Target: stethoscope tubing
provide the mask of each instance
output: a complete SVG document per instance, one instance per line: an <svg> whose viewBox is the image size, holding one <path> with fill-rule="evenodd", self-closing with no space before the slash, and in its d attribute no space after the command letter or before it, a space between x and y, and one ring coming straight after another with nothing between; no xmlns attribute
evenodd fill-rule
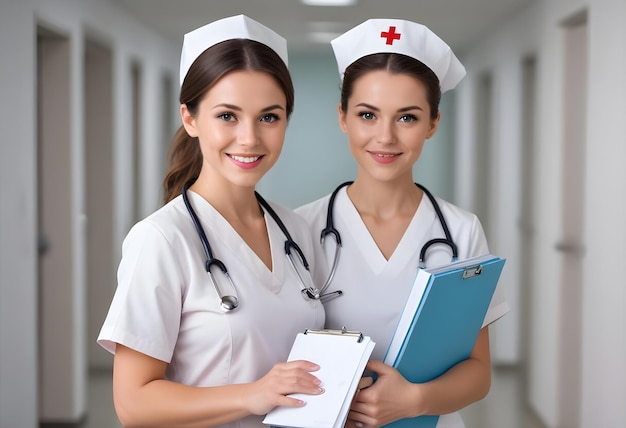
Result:
<svg viewBox="0 0 626 428"><path fill-rule="evenodd" d="M219 287L211 271L212 266L217 266L226 277L232 289L237 293L237 289L231 277L225 264L214 256L209 241L197 215L189 200L187 192L189 188L197 179L196 177L189 180L183 185L182 196L184 203L193 223L201 243L206 258L205 263L205 269L208 274L210 281L215 288L221 300L220 306L226 313L235 309L239 306L239 298L234 295L226 295ZM284 251L291 266L300 281L302 294L307 298L319 300L322 294L308 281L303 276L293 260L292 252L294 251L311 278L309 264L302 250L294 240L283 222L275 211L263 197L259 193L255 191L255 196L258 202L276 223L285 237Z"/></svg>
<svg viewBox="0 0 626 428"><path fill-rule="evenodd" d="M425 187L419 183L415 183L427 196L431 202L438 218L445 235L445 239L439 238L432 239L425 244L420 251L419 262L420 267L424 267L426 252L431 245L438 244L442 244L450 246L452 253L452 260L453 262L458 260L458 248L453 240L446 221L440 207L432 193Z"/></svg>
<svg viewBox="0 0 626 428"><path fill-rule="evenodd" d="M346 181L338 186L333 192L330 197L327 209L326 222L326 226L322 229L320 237L320 242L323 248L326 237L332 235L335 240L335 253L329 274L321 289L323 293L329 287L336 272L339 260L339 256L342 245L341 235L334 225L334 217L333 213L334 209L335 201L339 191L344 187L353 183L353 181ZM433 245L438 244L448 245L452 252L451 262L458 260L458 247L454 242L444 216L438 203L430 191L424 186L418 183L414 184L423 191L427 196L431 202L444 232L445 238L438 238L432 239L425 243L420 251L418 263L418 268L425 268L426 251Z"/></svg>

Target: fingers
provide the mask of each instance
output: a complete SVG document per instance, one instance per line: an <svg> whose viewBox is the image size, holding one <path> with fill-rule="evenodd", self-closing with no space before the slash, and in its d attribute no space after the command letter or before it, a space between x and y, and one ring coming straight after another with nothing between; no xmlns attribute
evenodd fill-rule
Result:
<svg viewBox="0 0 626 428"><path fill-rule="evenodd" d="M278 401L277 406L284 407L301 407L305 405L306 401L304 400L288 396L282 396Z"/></svg>
<svg viewBox="0 0 626 428"><path fill-rule="evenodd" d="M247 406L251 414L265 414L276 406L299 407L305 405L307 395L318 395L324 393L320 380L310 372L320 369L318 365L307 361L294 361L275 364L268 373L257 381L250 384L249 393L247 399Z"/></svg>
<svg viewBox="0 0 626 428"><path fill-rule="evenodd" d="M308 372L313 372L319 370L319 365L315 363L309 361L303 360L296 360L288 362L284 363L281 364L283 364L290 367L299 368Z"/></svg>
<svg viewBox="0 0 626 428"><path fill-rule="evenodd" d="M371 377L362 377L359 381L359 383L355 394L352 400L352 404L353 406L356 402L358 395L362 392L360 391L366 388L367 388L373 384L373 378Z"/></svg>
<svg viewBox="0 0 626 428"><path fill-rule="evenodd" d="M348 420L351 423L344 426L347 428L348 426L352 427L365 428L371 428L377 426L373 424L376 422L371 418L362 413L351 410L348 415ZM371 423L372 425L368 424Z"/></svg>
<svg viewBox="0 0 626 428"><path fill-rule="evenodd" d="M322 394L324 390L319 379L307 373L304 375L296 375L285 377L283 383L285 387L284 393L288 394L295 393L301 393L315 395Z"/></svg>
<svg viewBox="0 0 626 428"><path fill-rule="evenodd" d="M287 407L303 407L306 403L306 397L298 398L290 394L297 394L316 395L323 394L325 391L321 384L321 380L309 372L318 370L319 366L313 363L306 361L293 361L288 363L284 363L281 369L281 382L282 386L281 391L282 395L278 399L277 405Z"/></svg>
<svg viewBox="0 0 626 428"><path fill-rule="evenodd" d="M366 366L366 369L378 373L383 373L388 370L392 368L381 361L377 360L369 360Z"/></svg>
<svg viewBox="0 0 626 428"><path fill-rule="evenodd" d="M284 395L296 393L301 393L315 395L325 392L321 386L321 380L309 371L315 371L319 369L318 365L307 361L299 360L285 363L280 363L274 366L271 372L277 379L276 381L279 386L279 392Z"/></svg>
<svg viewBox="0 0 626 428"><path fill-rule="evenodd" d="M368 376L364 377L362 377L359 382L358 389L359 390L366 388L372 385L373 383L373 378Z"/></svg>

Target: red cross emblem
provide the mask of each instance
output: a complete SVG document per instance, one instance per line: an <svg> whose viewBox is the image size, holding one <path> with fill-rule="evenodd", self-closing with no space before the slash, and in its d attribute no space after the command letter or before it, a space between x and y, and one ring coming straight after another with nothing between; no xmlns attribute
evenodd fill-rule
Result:
<svg viewBox="0 0 626 428"><path fill-rule="evenodd" d="M392 45L394 41L395 40L399 40L402 34L394 32L396 31L396 27L394 26L390 26L388 31L386 33L385 31L381 32L380 37L382 38L386 38L386 44L388 45Z"/></svg>

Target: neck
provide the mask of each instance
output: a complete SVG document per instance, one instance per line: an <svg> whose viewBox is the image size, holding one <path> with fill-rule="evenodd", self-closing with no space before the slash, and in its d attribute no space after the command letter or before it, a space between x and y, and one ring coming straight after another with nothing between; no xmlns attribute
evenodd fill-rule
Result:
<svg viewBox="0 0 626 428"><path fill-rule="evenodd" d="M347 190L349 197L361 216L370 216L382 219L390 219L400 216L413 216L417 209L421 200L423 193L414 183L410 177L392 181L383 181L370 179L363 176L358 176L354 183Z"/></svg>
<svg viewBox="0 0 626 428"><path fill-rule="evenodd" d="M254 193L254 187L246 187L236 186L225 180L210 178L200 175L197 181L191 186L191 190L203 197L208 202L227 220L231 223L236 223L247 224L257 220L263 216L263 212L259 205Z"/></svg>

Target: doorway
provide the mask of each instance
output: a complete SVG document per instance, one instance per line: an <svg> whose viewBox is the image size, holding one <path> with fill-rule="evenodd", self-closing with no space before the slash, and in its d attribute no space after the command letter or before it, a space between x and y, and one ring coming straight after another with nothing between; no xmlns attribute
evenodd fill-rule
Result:
<svg viewBox="0 0 626 428"><path fill-rule="evenodd" d="M487 236L493 236L491 225L491 205L490 196L493 190L491 169L492 153L493 79L491 73L485 73L478 78L476 96L475 115L476 113L476 133L475 138L476 144L475 167L473 171L475 172L474 197L472 211L477 215L481 222Z"/></svg>
<svg viewBox="0 0 626 428"><path fill-rule="evenodd" d="M85 96L85 157L87 230L87 236L88 338L88 359L90 369L111 369L112 357L96 343L96 339L107 312L115 290L115 269L113 243L114 232L113 227L114 210L113 191L113 139L112 52L107 46L94 40L87 39L85 43L84 60L85 76L84 80Z"/></svg>
<svg viewBox="0 0 626 428"><path fill-rule="evenodd" d="M73 171L81 164L72 145L71 84L71 45L69 37L40 26L37 30L37 189L39 252L38 261L39 353L39 419L44 422L74 422L83 417L86 406L86 382L84 309L83 294L78 285L82 274L80 262L81 234L81 219L75 206L77 204Z"/></svg>
<svg viewBox="0 0 626 428"><path fill-rule="evenodd" d="M556 243L555 250L561 254L561 277L559 303L560 307L559 332L559 370L557 374L557 394L559 427L580 427L582 331L582 259L584 255L583 233L584 221L583 217L585 196L585 160L587 121L588 33L586 11L570 19L563 24L564 33L563 120L562 165L561 210L562 238Z"/></svg>

